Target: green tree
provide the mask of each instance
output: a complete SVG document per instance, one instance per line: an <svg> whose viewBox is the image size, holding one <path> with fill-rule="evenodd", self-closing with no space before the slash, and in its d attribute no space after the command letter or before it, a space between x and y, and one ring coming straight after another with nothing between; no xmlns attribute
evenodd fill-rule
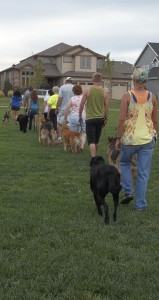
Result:
<svg viewBox="0 0 159 300"><path fill-rule="evenodd" d="M101 69L101 71L105 78L106 78L105 83L104 85L107 86L108 90L109 89L111 95L111 86L112 74L114 65L114 61L112 58L112 61L110 57L110 53L111 52L107 53L105 60Z"/></svg>
<svg viewBox="0 0 159 300"><path fill-rule="evenodd" d="M6 80L4 83L4 87L3 91L6 97L7 95L8 97L8 92L9 90L13 90L13 86L9 80Z"/></svg>
<svg viewBox="0 0 159 300"><path fill-rule="evenodd" d="M31 77L30 82L30 86L31 84L34 88L38 89L41 88L42 85L45 80L44 72L42 67L42 63L40 59L39 59L37 64L34 67L34 75L35 76Z"/></svg>

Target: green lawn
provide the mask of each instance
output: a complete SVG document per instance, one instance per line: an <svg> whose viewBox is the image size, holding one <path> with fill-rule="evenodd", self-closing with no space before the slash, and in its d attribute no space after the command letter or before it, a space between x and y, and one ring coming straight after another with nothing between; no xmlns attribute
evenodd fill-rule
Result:
<svg viewBox="0 0 159 300"><path fill-rule="evenodd" d="M89 164L90 156L87 144L84 153L76 155L64 152L62 144L50 148L41 146L38 141L38 134L34 132L20 133L18 125L14 125L11 121L6 125L2 125L2 117L6 108L0 108L1 123L0 128L0 145L1 149L0 162L1 169L0 176L0 220L1 226L0 239L1 252L0 272L1 282L0 299L5 300L94 300L157 300L159 296L159 187L159 145L155 150L153 158L150 180L147 193L148 206L145 212L134 211L132 202L127 206L120 205L118 209L118 218L115 224L112 219L113 207L113 202L110 195L108 199L111 219L110 226L105 226L103 218L98 216L92 194L89 188ZM106 158L107 136L114 136L118 114L119 102L111 101L108 125L103 131L98 153ZM0 99L0 106L10 100Z"/></svg>

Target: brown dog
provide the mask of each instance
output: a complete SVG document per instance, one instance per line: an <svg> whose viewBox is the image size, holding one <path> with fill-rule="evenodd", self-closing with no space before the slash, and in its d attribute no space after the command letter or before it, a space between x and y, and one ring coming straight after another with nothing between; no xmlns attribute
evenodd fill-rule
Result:
<svg viewBox="0 0 159 300"><path fill-rule="evenodd" d="M52 126L49 122L42 122L42 124L39 131L39 141L43 146L47 145L45 146L50 146L56 144L57 144L56 138L57 140L57 135L54 130Z"/></svg>
<svg viewBox="0 0 159 300"><path fill-rule="evenodd" d="M64 150L67 151L69 147L73 153L82 152L83 152L84 147L86 140L86 133L84 132L75 132L70 130L68 126L62 128L62 135L64 146Z"/></svg>
<svg viewBox="0 0 159 300"><path fill-rule="evenodd" d="M114 165L118 170L120 172L119 162L120 150L118 150L115 148L116 138L114 137L108 137L108 142L107 151L108 161L110 165ZM133 155L132 160L132 174L134 178L136 175L137 168L136 165L136 155Z"/></svg>

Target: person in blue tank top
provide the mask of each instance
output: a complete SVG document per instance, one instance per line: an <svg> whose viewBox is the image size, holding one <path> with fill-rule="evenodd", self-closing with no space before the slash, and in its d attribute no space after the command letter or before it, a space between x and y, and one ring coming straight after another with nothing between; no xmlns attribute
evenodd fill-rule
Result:
<svg viewBox="0 0 159 300"><path fill-rule="evenodd" d="M15 123L16 125L17 120L20 110L20 106L22 99L22 98L21 94L19 90L15 90L11 98L11 102L10 106L13 113L14 124Z"/></svg>
<svg viewBox="0 0 159 300"><path fill-rule="evenodd" d="M39 110L39 101L38 96L36 90L33 89L30 94L30 97L28 101L28 105L29 119L29 130L33 129L32 128L32 120L33 120L35 115L38 114Z"/></svg>

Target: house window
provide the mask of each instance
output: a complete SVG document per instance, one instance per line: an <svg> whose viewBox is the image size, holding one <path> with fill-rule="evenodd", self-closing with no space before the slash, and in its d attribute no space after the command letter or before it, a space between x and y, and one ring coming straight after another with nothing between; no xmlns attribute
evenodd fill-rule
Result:
<svg viewBox="0 0 159 300"><path fill-rule="evenodd" d="M42 63L50 63L50 59L46 57L43 57L42 61L44 62Z"/></svg>
<svg viewBox="0 0 159 300"><path fill-rule="evenodd" d="M30 78L34 76L34 72L30 71L22 71L22 86L28 86L30 83Z"/></svg>
<svg viewBox="0 0 159 300"><path fill-rule="evenodd" d="M80 68L86 69L90 69L91 67L91 57L81 56L80 59Z"/></svg>
<svg viewBox="0 0 159 300"><path fill-rule="evenodd" d="M98 59L97 62L97 68L102 68L102 67L104 64L104 59Z"/></svg>
<svg viewBox="0 0 159 300"><path fill-rule="evenodd" d="M73 60L72 56L64 55L63 58L63 62L66 63L72 63Z"/></svg>

